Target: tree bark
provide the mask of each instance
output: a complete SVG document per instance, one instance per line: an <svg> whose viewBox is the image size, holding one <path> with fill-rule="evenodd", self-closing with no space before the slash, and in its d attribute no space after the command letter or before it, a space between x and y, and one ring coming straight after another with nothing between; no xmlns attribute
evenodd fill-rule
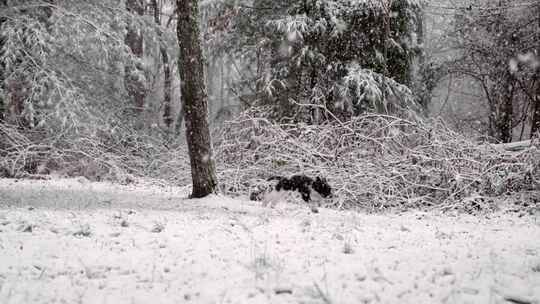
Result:
<svg viewBox="0 0 540 304"><path fill-rule="evenodd" d="M431 102L433 91L436 85L434 79L424 79L425 74L423 72L433 73L435 69L431 66L427 66L426 61L426 54L424 49L425 41L425 37L424 24L425 14L424 10L417 10L416 13L417 27L416 27L417 47L415 51L415 55L418 60L418 67L414 76L415 82L415 89L419 97L420 104L425 112L427 111ZM439 73L441 69L437 69Z"/></svg>
<svg viewBox="0 0 540 304"><path fill-rule="evenodd" d="M5 76L5 68L6 66L4 61L0 59L0 87L3 93L0 96L0 122L4 122L7 107L6 88L4 84ZM5 41L5 38L0 31L0 58L3 54ZM0 0L0 10L3 10L7 8L7 0ZM2 30L3 23L8 19L4 16L0 16L0 30Z"/></svg>
<svg viewBox="0 0 540 304"><path fill-rule="evenodd" d="M166 47L162 41L160 41L160 53L162 58L164 73L164 89L163 110L164 108L163 116L163 120L169 132L171 131L173 121L171 100L172 98L172 85L171 70L170 65L169 58ZM154 9L154 20L158 27L158 29L161 25L160 10L157 0L152 0L152 5ZM160 40L162 35L160 28L158 34Z"/></svg>
<svg viewBox="0 0 540 304"><path fill-rule="evenodd" d="M535 98L533 106L533 111L531 127L531 137L535 135L539 130L540 132L540 77L537 77L536 84L536 89Z"/></svg>
<svg viewBox="0 0 540 304"><path fill-rule="evenodd" d="M531 137L535 136L540 130L540 67L537 67L535 81L536 89L533 108L531 128ZM538 41L537 40L536 60L540 60L540 17L538 21L537 35ZM537 10L540 14L540 4L537 8Z"/></svg>
<svg viewBox="0 0 540 304"><path fill-rule="evenodd" d="M500 138L501 142L506 143L512 142L513 138L513 115L514 93L515 82L513 77L509 72L506 77L505 87L503 91L501 110L502 110L501 115L499 118L499 126Z"/></svg>
<svg viewBox="0 0 540 304"><path fill-rule="evenodd" d="M198 20L199 16L198 0L177 0L177 10L178 14L177 33L180 50L179 59L179 68L181 81L181 98L185 113L186 134L189 152L193 185L193 191L191 197L196 198L204 197L214 192L217 187L217 181L213 159L208 120L208 99L205 86L204 65Z"/></svg>
<svg viewBox="0 0 540 304"><path fill-rule="evenodd" d="M175 126L175 133L173 133L177 136L179 136L181 133L182 126L184 122L184 112L185 114L184 108L184 104L181 104L180 111L177 117L177 120ZM181 95L181 100L183 100L182 97Z"/></svg>
<svg viewBox="0 0 540 304"><path fill-rule="evenodd" d="M489 134L501 143L508 143L512 141L513 137L513 108L514 90L515 82L513 77L508 71L503 77L491 90L494 94L492 99L487 98L492 103L490 107L492 109L490 112L490 129Z"/></svg>
<svg viewBox="0 0 540 304"><path fill-rule="evenodd" d="M127 33L125 39L125 44L130 48L131 52L135 58L133 63L129 63L125 68L125 87L130 98L137 112L141 112L144 110L145 88L144 73L142 65L140 61L144 55L143 38L141 31L132 21L131 23L127 28ZM144 12L144 3L140 0L126 0L126 8L128 12L134 15L143 16Z"/></svg>
<svg viewBox="0 0 540 304"><path fill-rule="evenodd" d="M170 131L172 126L173 121L172 106L171 102L172 100L172 81L170 65L168 54L166 49L163 45L160 49L161 54L164 66L164 101L163 99L164 107L164 112L163 116L165 124Z"/></svg>

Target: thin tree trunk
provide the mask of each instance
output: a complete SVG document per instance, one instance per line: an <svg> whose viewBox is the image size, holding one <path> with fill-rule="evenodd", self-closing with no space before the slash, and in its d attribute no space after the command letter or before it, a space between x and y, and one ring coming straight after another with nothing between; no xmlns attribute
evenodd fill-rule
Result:
<svg viewBox="0 0 540 304"><path fill-rule="evenodd" d="M498 93L495 96L499 97L495 101L497 105L495 123L496 131L495 129L496 139L503 143L508 143L512 141L513 137L513 126L512 122L513 118L513 100L515 81L511 73L510 73L506 67L502 75L499 83L495 84L494 91ZM505 25L504 22L506 10L506 4L504 0L499 0L498 7L499 7L498 12L499 16L495 25L497 33L503 33ZM506 42L503 35L499 35L498 43L504 43ZM506 64L505 62L500 64Z"/></svg>
<svg viewBox="0 0 540 304"><path fill-rule="evenodd" d="M166 48L162 46L160 49L161 54L164 65L164 112L163 116L165 124L170 131L173 122L172 105L171 103L172 99L172 81L170 65L168 54Z"/></svg>
<svg viewBox="0 0 540 304"><path fill-rule="evenodd" d="M7 100L5 92L6 92L4 84L5 76L5 68L6 66L3 60L0 63L0 87L4 93L0 97L0 122L4 122L6 113L7 104ZM4 51L5 38L0 32L0 56L2 56ZM7 9L7 0L0 0L0 10ZM0 16L0 29L2 29L3 23L8 19L4 16Z"/></svg>
<svg viewBox="0 0 540 304"><path fill-rule="evenodd" d="M415 53L418 59L418 67L416 70L416 74L413 78L415 79L416 90L419 96L420 103L424 111L427 111L432 97L433 85L429 85L425 82L433 82L433 79L425 80L422 76L421 72L429 67L426 66L426 55L424 49L425 37L424 24L425 14L423 9L416 11L416 18L417 22L416 35L417 39L416 44L419 46Z"/></svg>
<svg viewBox="0 0 540 304"><path fill-rule="evenodd" d="M213 85L212 80L209 74L213 69L213 63L209 60L205 60L204 63L204 73L205 77L204 77L207 90L207 93L209 89L211 93L212 91ZM213 114L215 110L214 100L214 96L210 95L208 97L208 106L209 120L209 124L211 124L214 116ZM203 49L203 54L205 54L205 52Z"/></svg>
<svg viewBox="0 0 540 304"><path fill-rule="evenodd" d="M168 131L169 131L170 133L173 121L171 100L172 98L172 82L170 65L169 58L165 45L160 40L160 51L162 59L164 71L164 90L163 109L164 107L163 119ZM160 11L157 0L152 0L152 4L154 9L154 19L158 27L161 27ZM159 30L158 35L160 39L162 35L161 30Z"/></svg>
<svg viewBox="0 0 540 304"><path fill-rule="evenodd" d="M536 73L536 89L533 107L531 130L531 137L533 137L536 133L540 131L540 67L538 67ZM537 60L540 60L540 18L538 21L537 35L538 39L537 44L537 50L536 52ZM540 14L540 4L537 9Z"/></svg>
<svg viewBox="0 0 540 304"><path fill-rule="evenodd" d="M178 115L175 127L176 131L175 130L175 135L178 136L181 134L181 129L184 122L185 111L183 101L182 95L180 98L181 100L180 110Z"/></svg>
<svg viewBox="0 0 540 304"><path fill-rule="evenodd" d="M125 87L130 97L137 112L142 112L144 109L144 101L146 93L145 91L144 76L144 72L140 60L144 56L143 43L143 37L139 27L132 23L133 24L128 25L127 32L125 39L125 43L130 49L135 59L133 63L129 63L125 68ZM126 0L126 10L134 15L143 16L144 12L144 3L140 0Z"/></svg>
<svg viewBox="0 0 540 304"><path fill-rule="evenodd" d="M204 61L201 46L200 33L198 21L199 13L198 0L177 0L177 10L178 14L177 33L180 50L179 59L179 65L181 84L182 102L184 106L185 114L186 134L189 152L193 185L193 191L191 197L196 198L204 197L214 192L217 187L217 181L212 153L208 120L208 99L205 86Z"/></svg>
<svg viewBox="0 0 540 304"><path fill-rule="evenodd" d="M540 129L540 81L537 80L536 89L536 94L535 101L533 107L533 115L531 129L531 137L535 135Z"/></svg>
<svg viewBox="0 0 540 304"><path fill-rule="evenodd" d="M225 75L224 71L225 61L225 56L222 56L221 58L220 73L220 95L221 107L220 111L223 108L224 104L225 96L224 91L225 93Z"/></svg>
<svg viewBox="0 0 540 304"><path fill-rule="evenodd" d="M512 141L513 137L513 127L512 123L513 117L513 105L514 87L514 83L513 78L511 74L507 72L503 81L501 81L500 87L501 93L497 94L499 98L495 101L497 104L495 123L495 138L504 143L508 143Z"/></svg>

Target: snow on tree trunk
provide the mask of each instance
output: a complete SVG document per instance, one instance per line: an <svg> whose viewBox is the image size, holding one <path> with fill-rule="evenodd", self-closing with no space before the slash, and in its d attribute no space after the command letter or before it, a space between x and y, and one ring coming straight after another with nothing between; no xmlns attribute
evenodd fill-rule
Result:
<svg viewBox="0 0 540 304"><path fill-rule="evenodd" d="M190 158L193 189L191 197L198 198L206 196L217 189L217 180L214 167L208 122L208 100L204 80L204 62L201 46L199 25L198 23L199 9L197 0L177 0L177 10L178 16L177 33L180 50L179 59L179 67L181 82L181 97L184 110L187 140Z"/></svg>
<svg viewBox="0 0 540 304"><path fill-rule="evenodd" d="M136 25L132 18L130 23L127 28L127 33L125 37L125 43L129 48L134 57L132 61L125 66L125 87L127 92L130 97L137 112L142 112L144 108L144 102L146 93L145 88L144 73L141 60L144 54L143 41L143 37L140 29L138 25ZM126 10L135 16L144 16L144 5L141 0L126 0Z"/></svg>

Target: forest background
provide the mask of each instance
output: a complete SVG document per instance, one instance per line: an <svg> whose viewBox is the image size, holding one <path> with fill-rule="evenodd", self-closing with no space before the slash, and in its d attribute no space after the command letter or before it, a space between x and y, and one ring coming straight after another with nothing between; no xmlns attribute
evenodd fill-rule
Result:
<svg viewBox="0 0 540 304"><path fill-rule="evenodd" d="M205 78L208 95L209 113L220 191L233 195L245 195L259 187L269 175L306 174L327 176L335 187L338 199L331 203L335 208L356 206L372 209L395 207L442 206L446 208L490 208L495 198L518 196L522 202L537 201L540 179L538 141L534 139L540 128L540 5L539 1L483 0L443 1L400 0L326 1L222 1L200 2ZM84 176L90 179L130 183L144 177L187 186L190 182L189 160L183 132L184 110L180 97L179 56L176 2L164 0L87 1L23 0L1 0L0 5L0 171L3 177ZM487 145L512 142L516 145Z"/></svg>

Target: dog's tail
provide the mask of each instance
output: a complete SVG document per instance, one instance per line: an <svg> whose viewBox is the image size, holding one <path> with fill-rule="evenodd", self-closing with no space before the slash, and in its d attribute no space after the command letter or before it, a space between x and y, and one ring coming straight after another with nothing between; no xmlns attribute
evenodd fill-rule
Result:
<svg viewBox="0 0 540 304"><path fill-rule="evenodd" d="M276 180L280 181L286 177L280 176L272 176L268 178L267 181L271 181Z"/></svg>

